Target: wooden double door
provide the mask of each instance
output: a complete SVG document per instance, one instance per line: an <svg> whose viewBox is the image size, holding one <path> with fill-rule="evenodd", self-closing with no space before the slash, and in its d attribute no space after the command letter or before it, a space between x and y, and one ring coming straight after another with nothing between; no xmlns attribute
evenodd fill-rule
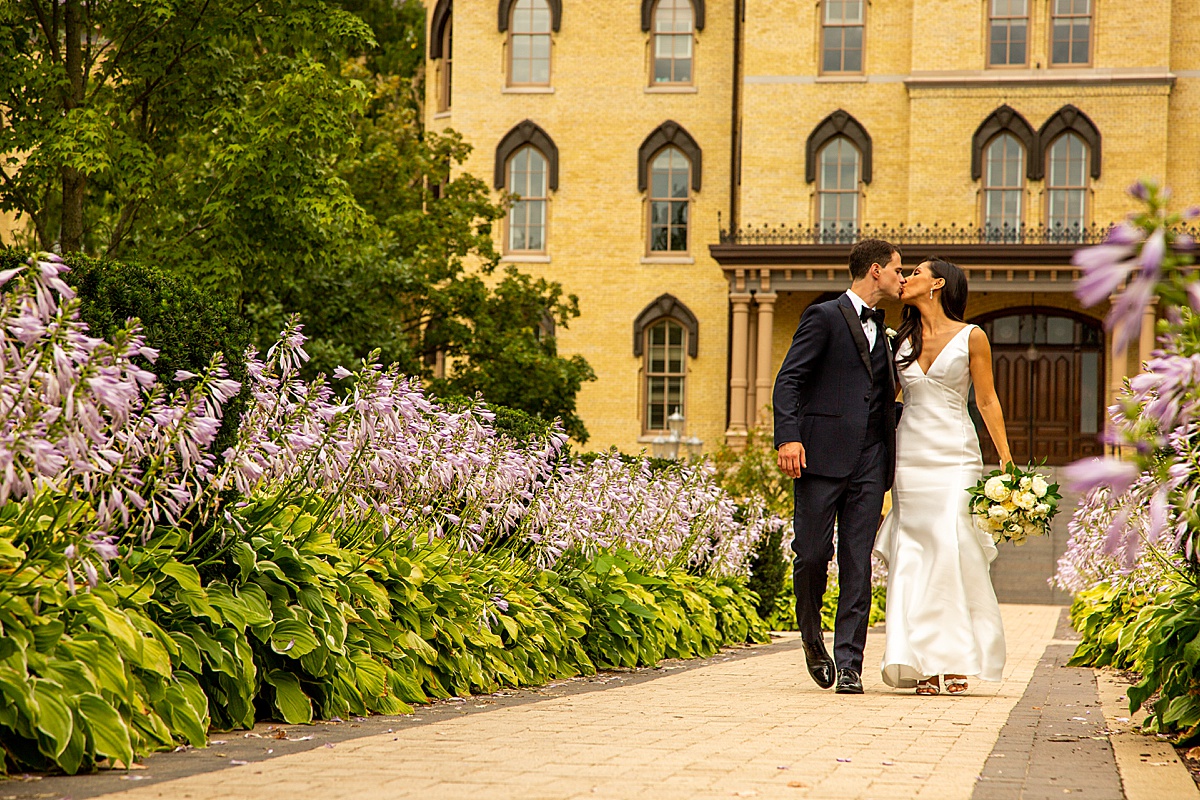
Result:
<svg viewBox="0 0 1200 800"><path fill-rule="evenodd" d="M1030 308L1009 310L975 321L987 332L992 345L996 389L1003 408L1010 448L1016 464L1045 461L1051 465L1062 465L1086 456L1102 454L1103 449L1097 437L1103 428L1105 372L1103 334L1098 322L1055 309ZM998 454L976 409L972 407L986 466L998 464Z"/></svg>

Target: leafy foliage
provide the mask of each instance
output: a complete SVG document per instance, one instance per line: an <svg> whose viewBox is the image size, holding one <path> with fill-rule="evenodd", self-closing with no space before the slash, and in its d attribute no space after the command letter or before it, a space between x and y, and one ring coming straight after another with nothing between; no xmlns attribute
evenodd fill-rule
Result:
<svg viewBox="0 0 1200 800"><path fill-rule="evenodd" d="M1146 705L1152 714L1144 722L1149 732L1173 735L1178 745L1200 742L1200 588L1188 582L1182 582L1162 592L1146 595L1129 584L1117 585L1100 584L1077 595L1071 609L1072 623L1084 636L1069 664L1077 666L1108 666L1130 669L1141 674L1141 680L1128 691L1131 712Z"/></svg>

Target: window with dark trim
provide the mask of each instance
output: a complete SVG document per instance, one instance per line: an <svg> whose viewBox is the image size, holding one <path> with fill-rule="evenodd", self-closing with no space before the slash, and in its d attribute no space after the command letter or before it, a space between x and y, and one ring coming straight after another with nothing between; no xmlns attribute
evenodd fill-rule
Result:
<svg viewBox="0 0 1200 800"><path fill-rule="evenodd" d="M1057 138L1048 148L1046 177L1047 191L1047 224L1056 240L1067 242L1080 241L1086 220L1088 183L1087 178L1088 148L1083 139L1073 132L1067 132Z"/></svg>
<svg viewBox="0 0 1200 800"><path fill-rule="evenodd" d="M1039 130L1037 136L1039 151L1037 155L1040 165L1046 163L1048 145L1056 141L1060 135L1068 131L1077 134L1087 146L1087 158L1090 178L1097 179L1101 176L1102 144L1100 131L1093 121L1082 111L1074 105L1069 104L1062 107L1043 124Z"/></svg>
<svg viewBox="0 0 1200 800"><path fill-rule="evenodd" d="M442 61L438 72L436 105L439 112L449 110L451 102L452 70L451 60L452 54L452 0L439 0L432 12L429 36L429 59Z"/></svg>
<svg viewBox="0 0 1200 800"><path fill-rule="evenodd" d="M1050 64L1058 66L1085 66L1091 62L1091 45L1092 11L1091 0L1051 0L1052 5L1051 28L1051 49Z"/></svg>
<svg viewBox="0 0 1200 800"><path fill-rule="evenodd" d="M989 40L988 57L989 66L1023 66L1027 64L1029 16L1028 8L1029 0L989 0L988 33Z"/></svg>
<svg viewBox="0 0 1200 800"><path fill-rule="evenodd" d="M546 251L546 238L548 195L548 160L535 146L526 145L515 152L509 160L507 190L517 196L510 209L507 219L506 251L512 253L541 253Z"/></svg>
<svg viewBox="0 0 1200 800"><path fill-rule="evenodd" d="M985 234L988 242L1015 242L1019 239L1023 217L1023 203L1026 153L1019 139L1010 133L1004 132L993 138L985 149L985 157L983 191L983 210Z"/></svg>
<svg viewBox="0 0 1200 800"><path fill-rule="evenodd" d="M865 0L825 0L822 4L822 54L821 73L860 73L863 69L864 21Z"/></svg>
<svg viewBox="0 0 1200 800"><path fill-rule="evenodd" d="M690 181L690 164L684 153L674 146L668 146L655 155L650 164L649 201L649 253L686 254L689 248Z"/></svg>
<svg viewBox="0 0 1200 800"><path fill-rule="evenodd" d="M972 160L971 164L972 180L980 180L983 176L985 147L1000 133L1009 133L1018 139L1023 146L1027 155L1026 164L1026 177L1030 180L1039 180L1042 176L1040 159L1034 156L1039 152L1037 146L1037 133L1025 118L1013 108L1005 104L993 111L977 128L972 139Z"/></svg>
<svg viewBox="0 0 1200 800"><path fill-rule="evenodd" d="M819 173L817 184L817 225L820 229L822 242L855 241L859 225L859 204L860 154L847 137L839 136L825 144L818 155Z"/></svg>
<svg viewBox="0 0 1200 800"><path fill-rule="evenodd" d="M671 294L662 294L647 306L633 322L633 355L643 359L644 401L643 430L666 430L668 417L676 410L685 415L685 386L687 366L686 357L695 358L698 354L698 319L687 307Z"/></svg>
<svg viewBox="0 0 1200 800"><path fill-rule="evenodd" d="M648 431L668 430L668 416L676 412L686 416L684 405L685 397L687 332L683 326L671 319L663 319L647 327L644 368L646 408L643 427Z"/></svg>
<svg viewBox="0 0 1200 800"><path fill-rule="evenodd" d="M652 83L657 84L691 84L693 77L694 12L691 0L658 0L653 11L653 72Z"/></svg>
<svg viewBox="0 0 1200 800"><path fill-rule="evenodd" d="M452 39L453 21L451 16L447 20L443 30L443 40L442 51L443 55L439 85L438 111L446 111L451 108L452 98Z"/></svg>
<svg viewBox="0 0 1200 800"><path fill-rule="evenodd" d="M509 58L509 86L550 86L552 13L548 0L517 0L512 5L508 44Z"/></svg>

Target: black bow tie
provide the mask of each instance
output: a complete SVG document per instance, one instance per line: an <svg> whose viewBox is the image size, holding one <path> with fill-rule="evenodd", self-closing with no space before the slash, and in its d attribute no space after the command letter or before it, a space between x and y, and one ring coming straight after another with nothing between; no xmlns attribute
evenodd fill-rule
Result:
<svg viewBox="0 0 1200 800"><path fill-rule="evenodd" d="M877 325L882 325L885 319L886 313L884 309L871 309L864 306L860 312L860 320L864 323L870 320L874 320Z"/></svg>

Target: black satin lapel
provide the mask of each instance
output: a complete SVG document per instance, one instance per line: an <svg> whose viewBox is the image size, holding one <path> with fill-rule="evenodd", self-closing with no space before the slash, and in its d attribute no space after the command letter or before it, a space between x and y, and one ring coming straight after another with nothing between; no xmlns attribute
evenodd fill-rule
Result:
<svg viewBox="0 0 1200 800"><path fill-rule="evenodd" d="M851 334L856 344L861 358L869 374L872 370L868 343L859 317L854 312L851 304L847 301L846 305L839 303L839 307L850 329Z"/></svg>
<svg viewBox="0 0 1200 800"><path fill-rule="evenodd" d="M895 361L895 356L891 345L891 341L887 334L887 329L883 326L878 327L883 327L884 343L889 365L889 375L892 392L894 396L898 379L898 374Z"/></svg>

